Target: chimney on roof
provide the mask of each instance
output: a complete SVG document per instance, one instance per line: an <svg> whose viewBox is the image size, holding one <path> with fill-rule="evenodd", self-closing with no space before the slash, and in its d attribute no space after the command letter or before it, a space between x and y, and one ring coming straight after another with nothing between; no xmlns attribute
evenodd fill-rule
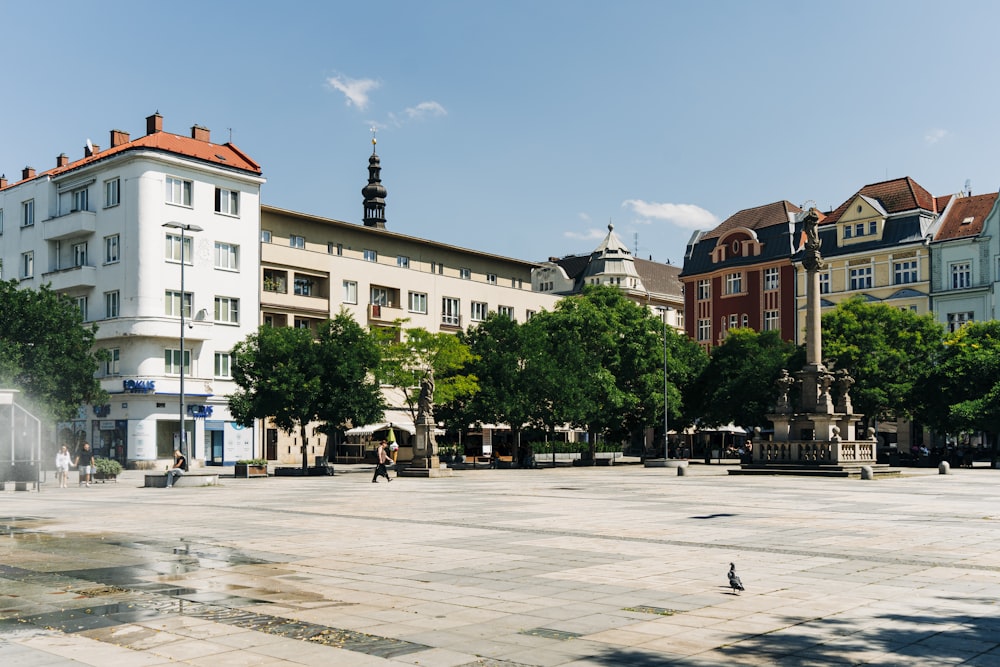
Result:
<svg viewBox="0 0 1000 667"><path fill-rule="evenodd" d="M110 130L110 147L113 148L127 143L130 141L130 137L129 133L116 129Z"/></svg>
<svg viewBox="0 0 1000 667"><path fill-rule="evenodd" d="M0 176L0 189L7 187L8 181L5 175L5 174L1 175Z"/></svg>
<svg viewBox="0 0 1000 667"><path fill-rule="evenodd" d="M90 157L96 154L100 151L100 146L92 143L88 141L88 144L84 148L84 157Z"/></svg>
<svg viewBox="0 0 1000 667"><path fill-rule="evenodd" d="M146 131L148 136L149 135L163 131L163 117L157 112L146 118L147 127Z"/></svg>
<svg viewBox="0 0 1000 667"><path fill-rule="evenodd" d="M210 142L210 130L207 128L196 124L191 127L191 138L200 141L206 142L206 143Z"/></svg>
<svg viewBox="0 0 1000 667"><path fill-rule="evenodd" d="M69 161L68 156L64 153L58 155L56 163L57 168L59 167L63 167L67 165Z"/></svg>
<svg viewBox="0 0 1000 667"><path fill-rule="evenodd" d="M27 166L22 170L22 180L26 180L35 177L36 173L35 172L35 168Z"/></svg>

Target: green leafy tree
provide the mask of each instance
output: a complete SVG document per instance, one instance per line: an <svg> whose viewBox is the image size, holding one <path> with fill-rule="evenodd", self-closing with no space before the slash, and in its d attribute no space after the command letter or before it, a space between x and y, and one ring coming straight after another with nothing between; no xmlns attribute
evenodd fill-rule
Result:
<svg viewBox="0 0 1000 667"><path fill-rule="evenodd" d="M940 347L944 328L933 319L933 314L920 315L881 304L871 304L858 298L839 303L836 309L822 316L823 356L835 369L847 369L856 382L851 391L853 408L864 416L868 426L874 421L910 416L909 397L924 368Z"/></svg>
<svg viewBox="0 0 1000 667"><path fill-rule="evenodd" d="M598 434L620 442L655 421L656 415L662 413L662 343L659 320L646 309L625 298L619 289L608 286L587 286L579 296L564 299L558 303L553 311L537 314L527 325L532 332L528 338L528 364L530 380L539 393L534 404L534 418L550 430L562 422L587 429L589 434L589 458L593 458Z"/></svg>
<svg viewBox="0 0 1000 667"><path fill-rule="evenodd" d="M985 432L996 451L997 435L1000 431L1000 321L993 320L986 322L971 322L945 337L937 354L930 359L919 379L912 387L911 396L913 411L919 420L941 433L969 431Z"/></svg>
<svg viewBox="0 0 1000 667"><path fill-rule="evenodd" d="M794 344L783 340L777 331L758 332L743 328L730 330L722 344L713 348L708 362L693 388L693 412L697 414L701 425L711 427L732 423L747 429L767 424L766 414L772 411L777 398L778 389L775 382L782 370L790 366L797 349Z"/></svg>
<svg viewBox="0 0 1000 667"><path fill-rule="evenodd" d="M431 333L422 328L411 328L403 329L401 320L395 327L385 327L376 332L382 345L382 360L378 373L380 381L400 391L415 423L417 419L417 411L421 380L432 374L435 382L434 399L435 405L452 403L463 400L478 391L479 385L475 376L464 371L465 365L474 358L466 344L456 335L446 332Z"/></svg>
<svg viewBox="0 0 1000 667"><path fill-rule="evenodd" d="M317 339L306 329L263 326L235 347L233 353L233 378L239 388L229 399L230 410L236 420L249 427L255 419L271 418L278 428L289 434L299 431L302 451L302 468L307 468L307 424L316 421L323 422L320 428L329 434L349 423L368 423L382 419L383 403L374 374L380 360L379 348L369 334L358 325L349 314L343 312L320 325Z"/></svg>
<svg viewBox="0 0 1000 667"><path fill-rule="evenodd" d="M69 297L56 293L44 285L38 290L18 288L18 281L0 281L0 383L23 391L25 395L48 412L50 417L57 420L73 419L82 404L104 404L108 399L95 375L107 355L105 351L93 349L97 326L85 326L78 307Z"/></svg>

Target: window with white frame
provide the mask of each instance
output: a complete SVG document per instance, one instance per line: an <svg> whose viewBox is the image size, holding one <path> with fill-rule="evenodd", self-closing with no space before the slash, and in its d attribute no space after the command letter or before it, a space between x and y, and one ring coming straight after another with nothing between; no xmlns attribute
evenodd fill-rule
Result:
<svg viewBox="0 0 1000 667"><path fill-rule="evenodd" d="M684 314L683 310L677 310L675 318L676 326L681 329L685 329L685 321Z"/></svg>
<svg viewBox="0 0 1000 667"><path fill-rule="evenodd" d="M526 310L526 315L525 320L528 321L532 319L536 314L536 311L529 309Z"/></svg>
<svg viewBox="0 0 1000 667"><path fill-rule="evenodd" d="M515 317L514 307L509 306L499 305L497 311L499 315L513 321Z"/></svg>
<svg viewBox="0 0 1000 667"><path fill-rule="evenodd" d="M189 180L169 176L165 178L166 192L166 203L188 207L192 207L193 182Z"/></svg>
<svg viewBox="0 0 1000 667"><path fill-rule="evenodd" d="M461 326L461 321L460 299L449 297L442 297L442 324L453 326Z"/></svg>
<svg viewBox="0 0 1000 667"><path fill-rule="evenodd" d="M486 319L488 314L488 304L484 302L471 301L471 321L482 321Z"/></svg>
<svg viewBox="0 0 1000 667"><path fill-rule="evenodd" d="M488 284L495 285L497 284L497 275L493 273L487 273L486 276L486 281Z"/></svg>
<svg viewBox="0 0 1000 667"><path fill-rule="evenodd" d="M779 267L770 267L763 270L763 284L764 290L775 290L779 289Z"/></svg>
<svg viewBox="0 0 1000 667"><path fill-rule="evenodd" d="M358 286L356 281L343 280L343 302L349 304L358 304L357 292Z"/></svg>
<svg viewBox="0 0 1000 667"><path fill-rule="evenodd" d="M89 211L89 188L81 188L71 192L72 202L71 212L80 211Z"/></svg>
<svg viewBox="0 0 1000 667"><path fill-rule="evenodd" d="M471 278L471 269L465 267L459 268L459 275L461 279L470 280Z"/></svg>
<svg viewBox="0 0 1000 667"><path fill-rule="evenodd" d="M951 289L959 289L971 287L971 262L959 262L950 265L951 281Z"/></svg>
<svg viewBox="0 0 1000 667"><path fill-rule="evenodd" d="M272 231L263 229L261 231L261 237L260 239L262 243L271 243L272 239Z"/></svg>
<svg viewBox="0 0 1000 667"><path fill-rule="evenodd" d="M370 249L363 249L363 260L371 262L378 262L378 254L376 250Z"/></svg>
<svg viewBox="0 0 1000 667"><path fill-rule="evenodd" d="M877 231L877 221L873 220L868 222L868 235L875 235Z"/></svg>
<svg viewBox="0 0 1000 667"><path fill-rule="evenodd" d="M711 319L699 319L697 322L697 341L707 341L711 340Z"/></svg>
<svg viewBox="0 0 1000 667"><path fill-rule="evenodd" d="M843 239L849 239L853 237L853 226L849 224L844 226L843 231Z"/></svg>
<svg viewBox="0 0 1000 667"><path fill-rule="evenodd" d="M108 319L118 318L120 311L120 293L117 289L113 291L105 292L105 317Z"/></svg>
<svg viewBox="0 0 1000 667"><path fill-rule="evenodd" d="M181 349L164 349L164 371L166 375L181 375ZM190 375L191 369L191 353L189 349L185 349L183 355L183 371L185 375Z"/></svg>
<svg viewBox="0 0 1000 667"><path fill-rule="evenodd" d="M728 328L733 329L738 328L739 324L739 314L729 314L729 323Z"/></svg>
<svg viewBox="0 0 1000 667"><path fill-rule="evenodd" d="M726 274L726 294L738 294L742 293L742 282L743 274L739 272L735 273Z"/></svg>
<svg viewBox="0 0 1000 667"><path fill-rule="evenodd" d="M190 318L192 312L193 302L193 293L187 291L183 295L183 301L180 291L167 290L165 293L165 315L169 317L181 317L182 301L183 303L183 314L185 318Z"/></svg>
<svg viewBox="0 0 1000 667"><path fill-rule="evenodd" d="M84 296L81 296L74 299L76 306L80 310L81 317L84 322L89 321L88 306L88 297Z"/></svg>
<svg viewBox="0 0 1000 667"><path fill-rule="evenodd" d="M696 296L697 300L706 300L711 298L711 279L701 279L697 281L696 292Z"/></svg>
<svg viewBox="0 0 1000 667"><path fill-rule="evenodd" d="M120 204L120 178L113 178L104 182L105 199L104 204L105 208L116 206Z"/></svg>
<svg viewBox="0 0 1000 667"><path fill-rule="evenodd" d="M105 361L105 375L120 375L120 348L111 348L107 350L108 355Z"/></svg>
<svg viewBox="0 0 1000 667"><path fill-rule="evenodd" d="M397 266L401 268L409 268L410 264L410 257L402 255L397 255Z"/></svg>
<svg viewBox="0 0 1000 667"><path fill-rule="evenodd" d="M370 304L375 305L389 307L390 303L389 291L387 288L378 286L370 286Z"/></svg>
<svg viewBox="0 0 1000 667"><path fill-rule="evenodd" d="M189 236L184 236L168 233L165 237L165 259L174 262L180 262L183 256L184 263L188 265L192 265L192 245L193 239Z"/></svg>
<svg viewBox="0 0 1000 667"><path fill-rule="evenodd" d="M831 279L829 271L823 272L818 274L819 280L819 290L820 294L829 294L831 289Z"/></svg>
<svg viewBox="0 0 1000 667"><path fill-rule="evenodd" d="M894 262L894 284L905 284L917 282L918 275L917 270L917 259L906 260Z"/></svg>
<svg viewBox="0 0 1000 667"><path fill-rule="evenodd" d="M289 235L289 246L293 248L301 249L305 249L305 237L298 235Z"/></svg>
<svg viewBox="0 0 1000 667"><path fill-rule="evenodd" d="M215 190L215 212L222 214L237 217L239 216L239 191L216 187Z"/></svg>
<svg viewBox="0 0 1000 667"><path fill-rule="evenodd" d="M87 266L88 244L84 242L82 243L77 243L72 245L73 259L73 267L80 267Z"/></svg>
<svg viewBox="0 0 1000 667"><path fill-rule="evenodd" d="M105 263L115 263L120 261L120 236L116 234L105 237Z"/></svg>
<svg viewBox="0 0 1000 667"><path fill-rule="evenodd" d="M947 327L949 332L954 332L956 331L969 322L973 321L974 313L972 312L947 313Z"/></svg>
<svg viewBox="0 0 1000 667"><path fill-rule="evenodd" d="M21 254L21 278L29 278L33 277L33 251L28 251Z"/></svg>
<svg viewBox="0 0 1000 667"><path fill-rule="evenodd" d="M214 321L218 323L239 324L239 298L216 296L214 300L215 310Z"/></svg>
<svg viewBox="0 0 1000 667"><path fill-rule="evenodd" d="M33 199L22 202L22 219L21 223L22 227L25 227L34 225L34 200Z"/></svg>
<svg viewBox="0 0 1000 667"><path fill-rule="evenodd" d="M850 269L850 290L870 289L872 286L872 275L873 271L871 266L867 266Z"/></svg>
<svg viewBox="0 0 1000 667"><path fill-rule="evenodd" d="M227 379L232 377L231 369L232 361L232 357L230 353L226 353L216 352L214 356L214 377L217 378Z"/></svg>
<svg viewBox="0 0 1000 667"><path fill-rule="evenodd" d="M740 326L744 328L748 328L749 326L749 318L748 314L744 313L745 314L741 314L741 322Z"/></svg>
<svg viewBox="0 0 1000 667"><path fill-rule="evenodd" d="M777 331L779 328L779 310L765 310L763 314L763 331Z"/></svg>
<svg viewBox="0 0 1000 667"><path fill-rule="evenodd" d="M235 271L239 271L239 246L234 244L216 241L214 245L215 248L214 259L215 268L226 270Z"/></svg>
<svg viewBox="0 0 1000 667"><path fill-rule="evenodd" d="M410 291L408 295L408 310L415 313L426 314L427 312L427 293L414 292Z"/></svg>

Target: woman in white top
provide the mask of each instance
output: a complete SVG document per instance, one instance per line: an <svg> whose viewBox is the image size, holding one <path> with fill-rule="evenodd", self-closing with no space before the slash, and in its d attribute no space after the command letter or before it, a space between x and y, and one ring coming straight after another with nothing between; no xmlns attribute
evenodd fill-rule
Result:
<svg viewBox="0 0 1000 667"><path fill-rule="evenodd" d="M59 488L68 488L68 473L72 458L66 445L64 445L57 454L55 460L57 472L57 476L59 483Z"/></svg>

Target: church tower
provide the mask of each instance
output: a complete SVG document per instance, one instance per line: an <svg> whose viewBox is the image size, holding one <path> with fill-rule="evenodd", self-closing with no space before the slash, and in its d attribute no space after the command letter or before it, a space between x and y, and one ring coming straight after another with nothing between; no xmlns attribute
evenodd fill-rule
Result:
<svg viewBox="0 0 1000 667"><path fill-rule="evenodd" d="M369 160L369 175L368 184L361 190L364 197L364 215L363 222L366 227L372 227L382 229L386 228L385 207L386 188L382 185L380 177L380 160L375 151L376 140L374 135L372 139L373 150Z"/></svg>

